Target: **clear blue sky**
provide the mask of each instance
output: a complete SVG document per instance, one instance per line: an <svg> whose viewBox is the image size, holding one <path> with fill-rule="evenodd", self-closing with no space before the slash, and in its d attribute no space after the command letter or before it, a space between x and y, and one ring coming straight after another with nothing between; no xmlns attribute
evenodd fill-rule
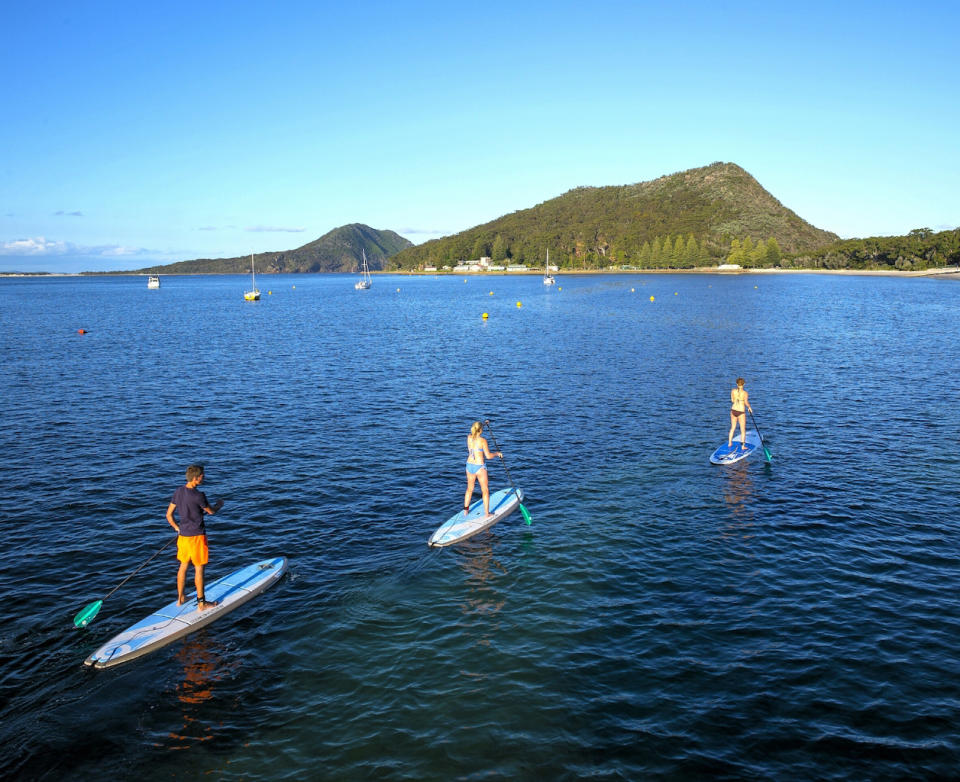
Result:
<svg viewBox="0 0 960 782"><path fill-rule="evenodd" d="M721 160L740 164L781 202L815 225L846 237L904 233L920 226L939 230L960 226L960 6L955 2L617 2L471 3L335 2L4 3L1 13L0 78L4 108L0 129L0 270L65 271L127 269L180 260L295 248L347 222L394 230L417 243L462 230L559 195L576 186L627 184Z"/></svg>

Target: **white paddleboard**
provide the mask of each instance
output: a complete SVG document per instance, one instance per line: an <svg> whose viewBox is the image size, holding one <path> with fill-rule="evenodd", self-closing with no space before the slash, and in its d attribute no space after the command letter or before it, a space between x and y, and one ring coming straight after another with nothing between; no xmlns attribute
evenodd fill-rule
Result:
<svg viewBox="0 0 960 782"><path fill-rule="evenodd" d="M428 541L430 547L444 547L464 540L490 527L513 512L518 508L523 497L522 489L515 492L512 488L499 490L490 494L489 503L491 516L485 519L482 498L472 504L468 513L459 512L438 528Z"/></svg>
<svg viewBox="0 0 960 782"><path fill-rule="evenodd" d="M716 449L710 457L711 464L726 465L735 463L749 456L762 445L758 433L753 430L748 430L744 441L745 448L741 448L740 436L738 432L735 436L731 447L725 443Z"/></svg>
<svg viewBox="0 0 960 782"><path fill-rule="evenodd" d="M199 611L196 596L179 606L176 600L115 636L86 659L84 663L101 669L132 660L167 645L229 613L277 582L287 569L286 557L277 557L252 564L205 585L205 599L218 602L218 606Z"/></svg>

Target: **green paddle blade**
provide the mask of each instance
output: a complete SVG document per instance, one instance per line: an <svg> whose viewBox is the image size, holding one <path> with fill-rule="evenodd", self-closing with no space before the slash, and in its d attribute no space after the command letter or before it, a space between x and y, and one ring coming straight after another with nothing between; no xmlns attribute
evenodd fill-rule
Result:
<svg viewBox="0 0 960 782"><path fill-rule="evenodd" d="M103 603L103 600L99 600L90 604L77 614L74 620L75 626L79 628L85 627L98 613Z"/></svg>
<svg viewBox="0 0 960 782"><path fill-rule="evenodd" d="M763 450L767 461L769 462L773 461L770 453L768 449L764 446Z"/></svg>
<svg viewBox="0 0 960 782"><path fill-rule="evenodd" d="M519 507L522 515L527 525L531 525L532 519L530 514L523 504L520 504Z"/></svg>

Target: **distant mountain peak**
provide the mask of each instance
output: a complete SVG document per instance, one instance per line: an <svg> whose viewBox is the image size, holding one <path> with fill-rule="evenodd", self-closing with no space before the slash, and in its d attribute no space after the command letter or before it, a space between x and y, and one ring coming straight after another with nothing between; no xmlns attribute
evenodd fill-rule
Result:
<svg viewBox="0 0 960 782"><path fill-rule="evenodd" d="M254 253L253 258L257 273L357 272L365 252L369 268L374 271L384 269L386 260L413 243L391 230L378 230L361 223L351 223L334 229L315 240L293 250ZM232 258L198 259L139 270L144 273L176 273L180 274L223 273L245 273L250 271L250 254Z"/></svg>
<svg viewBox="0 0 960 782"><path fill-rule="evenodd" d="M736 163L718 161L711 164L628 185L604 186L579 186L555 198L456 234L406 249L390 260L393 267L412 268L428 264L442 265L486 255L499 259L540 264L548 247L551 251L551 259L573 266L639 263L644 244L682 237L687 244L692 235L706 257L716 260L725 256L733 239L775 240L785 252L806 251L838 239L836 235L810 225L768 193L752 175Z"/></svg>

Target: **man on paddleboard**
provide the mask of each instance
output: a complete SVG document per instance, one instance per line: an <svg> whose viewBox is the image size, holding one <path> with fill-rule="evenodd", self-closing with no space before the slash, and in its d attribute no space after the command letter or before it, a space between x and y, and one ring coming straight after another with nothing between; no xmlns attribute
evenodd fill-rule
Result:
<svg viewBox="0 0 960 782"><path fill-rule="evenodd" d="M204 466L195 464L188 467L186 471L186 484L177 488L169 505L166 514L168 522L178 532L177 549L177 557L180 562L177 578L178 606L186 603L185 590L186 576L189 564L193 564L197 594L198 610L202 611L217 606L217 601L207 601L204 596L204 567L208 562L209 555L205 527L204 514L212 515L222 507L223 501L219 499L215 506L211 507L205 494L196 488L204 481ZM174 519L175 510L179 518L179 525Z"/></svg>
<svg viewBox="0 0 960 782"><path fill-rule="evenodd" d="M736 379L736 388L731 389L731 404L730 417L731 423L728 438L728 448L732 446L734 433L739 422L741 437L741 450L746 450L746 411L753 412L749 402L749 396L744 387L745 383L744 378L740 377Z"/></svg>

